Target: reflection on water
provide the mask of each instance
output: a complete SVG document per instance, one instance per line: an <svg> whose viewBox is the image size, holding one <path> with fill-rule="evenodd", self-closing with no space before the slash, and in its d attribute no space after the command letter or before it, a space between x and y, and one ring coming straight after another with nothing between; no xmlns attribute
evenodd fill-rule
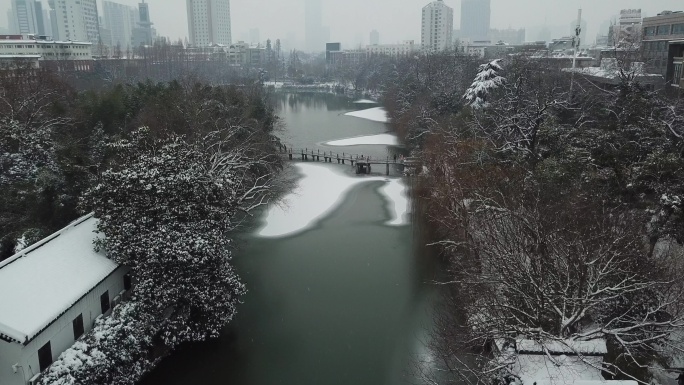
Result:
<svg viewBox="0 0 684 385"><path fill-rule="evenodd" d="M300 112L302 108L311 109L323 110L331 112L340 111L350 111L358 108L349 99L341 95L319 92L312 92L290 93L277 92L273 94L273 99L280 111L285 105L293 111ZM369 107L373 107L373 105L364 105L363 108Z"/></svg>
<svg viewBox="0 0 684 385"><path fill-rule="evenodd" d="M219 340L186 346L167 359L143 381L143 385L229 384L252 385L396 385L417 383L410 370L416 357L425 357L426 328L432 326L431 303L435 297L434 287L427 283L434 280L438 270L434 258L416 237L418 231L414 225L388 226L392 214L381 191L385 183L379 180L355 185L344 195L340 204L305 231L286 237L264 239L248 233L239 239L240 247L234 258L236 269L248 288L235 320L230 323ZM301 122L301 127L287 129L296 140L305 141L307 132L323 141L345 138L348 131L356 131L360 134L371 134L386 131L383 124L354 119L348 121L327 106L348 103L333 95L320 94L316 97L306 96L293 103L301 107L290 107L290 95L280 96L283 119L289 122ZM317 125L325 121L333 125L321 128ZM317 190L316 184L306 187Z"/></svg>

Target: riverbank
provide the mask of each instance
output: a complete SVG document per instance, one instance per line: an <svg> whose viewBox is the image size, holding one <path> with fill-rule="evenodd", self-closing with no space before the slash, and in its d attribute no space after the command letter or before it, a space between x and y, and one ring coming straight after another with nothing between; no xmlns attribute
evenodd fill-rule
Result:
<svg viewBox="0 0 684 385"><path fill-rule="evenodd" d="M431 284L437 273L436 258L416 238L420 232L409 216L411 202L403 178L388 178L383 175L356 176L349 165L294 162L286 171L294 189L284 195L282 200L258 216L259 225L245 233L237 240L240 251L235 258L236 267L248 289L235 319L215 342L187 345L166 360L144 380L143 385L219 384L270 385L277 383L308 385L333 384L412 384L416 382L411 371L417 356L426 357L426 330L432 324L431 312L436 292ZM343 115L355 107L352 100L321 95L315 96L289 95L276 99L291 143L324 143L345 138L386 133L387 125ZM395 149L384 144L360 144L353 149L384 157Z"/></svg>

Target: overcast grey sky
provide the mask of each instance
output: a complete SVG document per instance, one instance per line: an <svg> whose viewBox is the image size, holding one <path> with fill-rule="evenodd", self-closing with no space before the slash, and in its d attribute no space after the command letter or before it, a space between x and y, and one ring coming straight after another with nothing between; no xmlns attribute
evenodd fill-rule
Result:
<svg viewBox="0 0 684 385"><path fill-rule="evenodd" d="M684 10L684 0L492 0L492 28L528 27L528 40L537 39L532 31L545 24L552 26L568 26L576 18L577 8L583 8L583 14L588 23L587 38L593 42L601 24L607 22L625 8L641 8L650 17L663 10ZM331 28L331 41L341 41L347 47L361 42L368 44L370 30L377 29L380 33L382 43L392 43L407 39L420 40L420 22L421 8L430 1L412 0L323 0L323 23ZM251 28L259 28L262 40L280 38L284 40L293 35L300 43L304 38L304 0L231 0L233 41L242 40ZM186 0L146 0L150 5L150 14L159 34L174 39L187 37ZM457 29L460 22L460 0L445 0L446 4L454 8L454 24ZM11 0L0 0L0 9L10 9ZM138 0L117 0L121 4L137 5ZM6 17L0 17L1 24L7 26Z"/></svg>

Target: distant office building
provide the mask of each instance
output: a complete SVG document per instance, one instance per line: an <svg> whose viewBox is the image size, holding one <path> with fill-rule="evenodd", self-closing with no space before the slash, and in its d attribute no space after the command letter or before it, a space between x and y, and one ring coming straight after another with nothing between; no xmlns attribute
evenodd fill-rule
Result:
<svg viewBox="0 0 684 385"><path fill-rule="evenodd" d="M53 32L60 40L69 41L85 41L93 43L99 43L99 29L98 10L96 0L50 0L49 3L54 13L51 12L51 19L55 21Z"/></svg>
<svg viewBox="0 0 684 385"><path fill-rule="evenodd" d="M45 31L43 17L42 4L40 1L30 0L12 0L11 19L12 20L10 33L23 34L32 34L45 35Z"/></svg>
<svg viewBox="0 0 684 385"><path fill-rule="evenodd" d="M194 46L208 46L214 44L227 45L231 45L231 25L230 0L187 0L187 10L190 40L190 44Z"/></svg>
<svg viewBox="0 0 684 385"><path fill-rule="evenodd" d="M609 37L608 35L604 35L600 34L596 36L596 40L595 42L596 46L601 47L605 47L609 45Z"/></svg>
<svg viewBox="0 0 684 385"><path fill-rule="evenodd" d="M51 25L51 35L54 39L59 40L60 38L59 34L58 23L56 13L56 6L55 1L57 0L48 0L48 2L50 9L48 12Z"/></svg>
<svg viewBox="0 0 684 385"><path fill-rule="evenodd" d="M252 44L258 44L261 42L260 31L258 28L253 28L255 29L250 29L249 36L249 42Z"/></svg>
<svg viewBox="0 0 684 385"><path fill-rule="evenodd" d="M341 52L342 48L341 43L337 42L333 43L326 43L326 60L328 64L332 64L333 57L336 52Z"/></svg>
<svg viewBox="0 0 684 385"><path fill-rule="evenodd" d="M406 56L419 50L420 46L416 44L413 40L403 41L401 44L378 44L370 45L366 47L366 53L368 57L379 55L395 57Z"/></svg>
<svg viewBox="0 0 684 385"><path fill-rule="evenodd" d="M142 45L151 45L154 37L154 31L152 27L153 24L150 17L149 5L143 0L143 2L138 4L138 11L136 23L136 27L133 29L132 36L132 43L133 47L138 47Z"/></svg>
<svg viewBox="0 0 684 385"><path fill-rule="evenodd" d="M136 23L136 19L135 8L126 5L104 0L103 4L104 28L108 29L111 33L110 41L102 37L102 43L111 47L116 47L124 52L132 46L132 33Z"/></svg>
<svg viewBox="0 0 684 385"><path fill-rule="evenodd" d="M49 11L46 9L41 5L42 11L43 26L45 31L44 35L53 37L51 18L50 20L49 14Z"/></svg>
<svg viewBox="0 0 684 385"><path fill-rule="evenodd" d="M631 46L638 45L641 39L642 19L642 13L641 9L623 9L620 13L620 17L617 23L610 28L608 32L609 45L611 46L633 48L625 46Z"/></svg>
<svg viewBox="0 0 684 385"><path fill-rule="evenodd" d="M380 35L378 31L377 30L373 30L370 34L370 38L369 43L370 41L370 45L379 45L380 43Z"/></svg>
<svg viewBox="0 0 684 385"><path fill-rule="evenodd" d="M423 50L430 51L440 51L450 49L452 46L453 22L453 9L446 5L443 0L436 0L422 8L422 34L421 43Z"/></svg>
<svg viewBox="0 0 684 385"><path fill-rule="evenodd" d="M461 0L461 37L469 39L472 41L485 41L489 40L490 23L491 15L491 7L490 0Z"/></svg>
<svg viewBox="0 0 684 385"><path fill-rule="evenodd" d="M524 43L526 38L526 29L517 29L509 28L507 29L491 29L489 33L489 39L492 43L496 43L501 42L511 45L520 45Z"/></svg>
<svg viewBox="0 0 684 385"><path fill-rule="evenodd" d="M641 45L642 54L648 71L654 73L664 76L667 81L677 84L681 83L681 68L684 55L684 12L675 12L665 11L654 17L648 17L643 19L643 41Z"/></svg>
<svg viewBox="0 0 684 385"><path fill-rule="evenodd" d="M310 52L320 52L324 45L327 41L326 30L323 26L322 21L322 4L321 0L306 0L305 5L305 49ZM329 36L329 29L327 33Z"/></svg>

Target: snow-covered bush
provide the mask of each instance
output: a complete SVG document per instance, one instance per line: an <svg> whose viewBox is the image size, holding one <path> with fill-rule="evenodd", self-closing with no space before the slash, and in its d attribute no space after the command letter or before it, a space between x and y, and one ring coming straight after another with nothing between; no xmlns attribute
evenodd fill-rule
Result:
<svg viewBox="0 0 684 385"><path fill-rule="evenodd" d="M99 320L91 332L85 335L69 349L62 353L45 374L40 383L47 385L131 385L138 381L147 371L151 369L155 361L150 352L153 346L153 337L155 333L152 320L142 311L137 303L129 302L115 308L111 317Z"/></svg>

